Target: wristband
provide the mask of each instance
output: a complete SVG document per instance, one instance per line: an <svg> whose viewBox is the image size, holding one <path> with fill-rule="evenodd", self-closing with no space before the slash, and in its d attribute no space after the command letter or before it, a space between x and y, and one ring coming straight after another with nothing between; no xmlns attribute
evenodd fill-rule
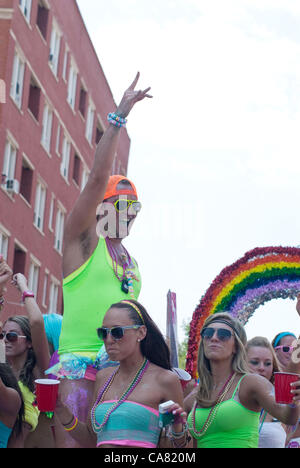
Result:
<svg viewBox="0 0 300 468"><path fill-rule="evenodd" d="M28 297L34 298L35 296L33 292L28 290L26 291L24 291L22 295L22 302L24 302L27 296Z"/></svg>
<svg viewBox="0 0 300 468"><path fill-rule="evenodd" d="M64 428L67 432L71 432L72 431L77 427L78 423L79 422L77 417L74 417L74 418L71 424L73 425L69 428L68 428L64 426Z"/></svg>
<svg viewBox="0 0 300 468"><path fill-rule="evenodd" d="M174 439L179 439L183 437L188 431L188 425L186 422L184 425L183 423L183 428L182 432L174 432L171 428L171 434Z"/></svg>
<svg viewBox="0 0 300 468"><path fill-rule="evenodd" d="M119 116L115 113L109 113L107 117L108 122L119 128L123 127L126 125L127 121L126 119Z"/></svg>

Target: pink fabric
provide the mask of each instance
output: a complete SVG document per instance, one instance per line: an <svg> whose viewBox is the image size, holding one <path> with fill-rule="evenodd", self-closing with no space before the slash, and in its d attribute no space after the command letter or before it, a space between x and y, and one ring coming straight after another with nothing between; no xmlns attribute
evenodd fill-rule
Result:
<svg viewBox="0 0 300 468"><path fill-rule="evenodd" d="M106 441L98 443L97 446L98 447L102 445L106 445L123 446L135 447L146 448L156 448L156 445L149 443L140 441L128 440L119 440L121 441L115 440L111 440L113 441Z"/></svg>
<svg viewBox="0 0 300 468"><path fill-rule="evenodd" d="M91 366L87 366L86 371L84 377L84 379L91 380L91 381L95 381L96 379L96 375L98 371L97 369Z"/></svg>

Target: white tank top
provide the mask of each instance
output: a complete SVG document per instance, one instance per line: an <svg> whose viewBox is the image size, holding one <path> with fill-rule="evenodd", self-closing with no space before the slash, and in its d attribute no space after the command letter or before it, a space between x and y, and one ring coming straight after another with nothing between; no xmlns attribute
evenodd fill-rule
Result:
<svg viewBox="0 0 300 468"><path fill-rule="evenodd" d="M264 422L260 433L259 440L259 448L285 448L285 443L287 435L285 431L280 422Z"/></svg>

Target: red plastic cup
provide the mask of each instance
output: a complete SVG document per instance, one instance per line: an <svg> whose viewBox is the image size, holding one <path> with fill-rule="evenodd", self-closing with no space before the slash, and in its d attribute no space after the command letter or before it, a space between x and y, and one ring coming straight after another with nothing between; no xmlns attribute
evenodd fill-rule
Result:
<svg viewBox="0 0 300 468"><path fill-rule="evenodd" d="M293 382L296 382L300 380L300 376L292 373L287 373L279 372L275 374L275 398L277 403L284 404L293 404L293 396L295 396L291 393L292 387L289 385Z"/></svg>
<svg viewBox="0 0 300 468"><path fill-rule="evenodd" d="M58 380L46 379L39 379L35 380L36 388L36 395L37 403L39 411L44 412L54 412L56 405L57 398L58 394L59 384L60 383Z"/></svg>

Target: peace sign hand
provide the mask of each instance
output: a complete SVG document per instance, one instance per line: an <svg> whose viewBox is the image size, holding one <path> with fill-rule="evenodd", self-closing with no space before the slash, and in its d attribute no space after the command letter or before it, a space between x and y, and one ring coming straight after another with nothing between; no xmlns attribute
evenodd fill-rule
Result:
<svg viewBox="0 0 300 468"><path fill-rule="evenodd" d="M125 92L121 101L116 111L117 115L125 119L129 114L134 105L138 102L146 98L152 98L153 96L148 94L148 92L151 88L149 87L144 90L134 90L140 77L140 73L138 72L133 82Z"/></svg>

